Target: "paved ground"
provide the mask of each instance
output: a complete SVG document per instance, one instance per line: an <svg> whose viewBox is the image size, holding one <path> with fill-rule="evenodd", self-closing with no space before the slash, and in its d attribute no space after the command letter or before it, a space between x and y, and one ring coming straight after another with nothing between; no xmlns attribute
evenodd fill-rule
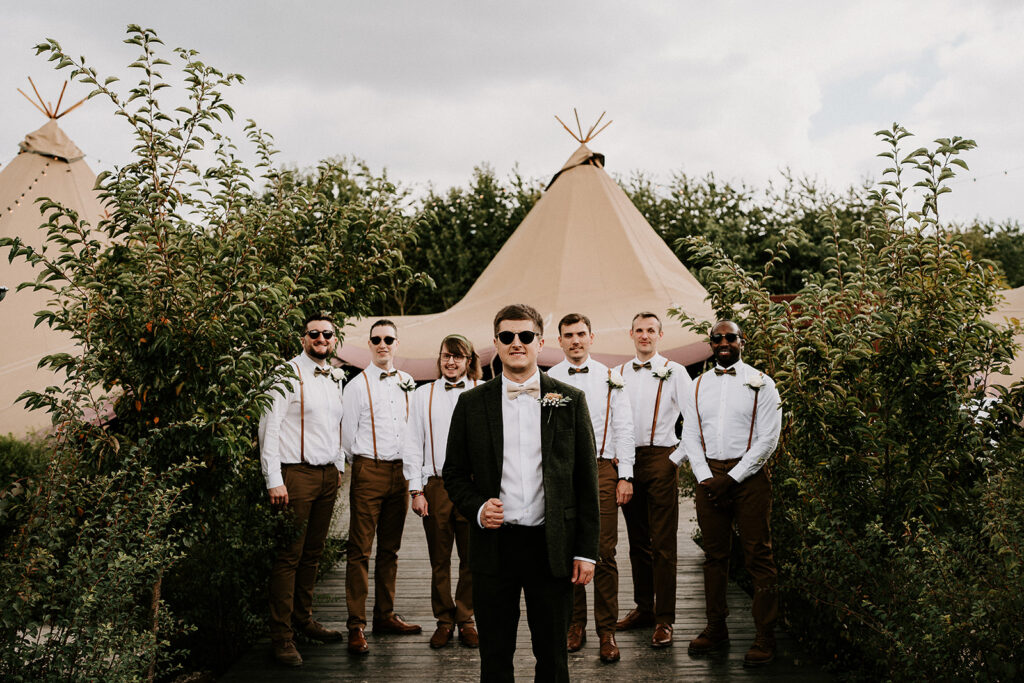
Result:
<svg viewBox="0 0 1024 683"><path fill-rule="evenodd" d="M688 656L685 645L704 626L704 615L700 550L690 538L694 527L692 500L682 500L680 516L676 642L672 648L657 651L648 646L650 635L647 629L616 634L623 658L616 664L603 664L598 658L598 640L590 623L587 644L580 652L569 654L571 677L583 681L756 681L765 680L809 682L831 680L830 676L801 658L790 637L780 632L779 655L774 663L759 670L744 670L741 661L754 636L749 597L733 585L729 596L731 649L709 657L695 658ZM424 633L414 636L377 636L367 633L371 649L368 655L358 657L347 654L344 643L325 645L299 644L306 665L296 670L276 666L270 656L269 641L260 642L223 677L223 681L371 681L378 683L402 680L458 682L479 680L478 651L461 647L456 641L440 651L431 650L427 643L435 625L429 603L429 567L421 521L410 513L407 520L398 571L397 609L407 620L423 625ZM340 564L317 588L317 619L327 625L344 631L347 616L344 595L344 564ZM618 557L620 573L620 615L632 607L632 592L624 522L620 514ZM517 680L532 680L532 658L524 605L518 640L516 664Z"/></svg>

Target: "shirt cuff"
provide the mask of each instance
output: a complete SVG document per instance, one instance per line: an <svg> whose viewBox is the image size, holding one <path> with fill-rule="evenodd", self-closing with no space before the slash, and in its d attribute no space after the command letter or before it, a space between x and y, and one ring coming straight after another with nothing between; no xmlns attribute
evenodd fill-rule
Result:
<svg viewBox="0 0 1024 683"><path fill-rule="evenodd" d="M633 463L627 463L620 461L617 467L618 469L618 478L634 478L634 468Z"/></svg>
<svg viewBox="0 0 1024 683"><path fill-rule="evenodd" d="M274 488L284 485L283 477L279 468L276 472L271 472L266 476L267 486L268 490Z"/></svg>
<svg viewBox="0 0 1024 683"><path fill-rule="evenodd" d="M671 462L677 467L679 467L686 456L685 450L682 443L681 441L679 445L670 457Z"/></svg>
<svg viewBox="0 0 1024 683"><path fill-rule="evenodd" d="M484 527L481 521L481 514L486 504L486 500L485 503L481 505L477 512L476 517L476 522L479 528L484 529Z"/></svg>
<svg viewBox="0 0 1024 683"><path fill-rule="evenodd" d="M591 564L596 565L596 561L592 559L584 557L575 556L574 555L573 560L578 560L590 563Z"/></svg>
<svg viewBox="0 0 1024 683"><path fill-rule="evenodd" d="M344 473L345 469L345 459L340 453L339 456L335 459L334 464L337 469L338 469L339 473Z"/></svg>
<svg viewBox="0 0 1024 683"><path fill-rule="evenodd" d="M698 483L707 479L709 479L713 476L710 468L705 461L700 462L695 464L692 460L691 463L691 468L693 471L695 478Z"/></svg>

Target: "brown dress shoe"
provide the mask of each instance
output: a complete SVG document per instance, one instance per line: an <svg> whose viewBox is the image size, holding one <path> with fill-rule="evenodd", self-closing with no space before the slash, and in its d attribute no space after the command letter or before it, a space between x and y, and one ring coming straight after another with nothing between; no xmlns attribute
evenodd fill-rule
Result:
<svg viewBox="0 0 1024 683"><path fill-rule="evenodd" d="M349 653L356 654L366 654L370 650L362 628L350 628L348 636L348 643L347 648Z"/></svg>
<svg viewBox="0 0 1024 683"><path fill-rule="evenodd" d="M655 648L662 648L670 646L672 642L673 626L669 624L657 624L654 631L651 642L651 646Z"/></svg>
<svg viewBox="0 0 1024 683"><path fill-rule="evenodd" d="M567 635L567 648L568 652L576 652L580 650L586 642L586 637L584 624L578 622L574 622L570 624Z"/></svg>
<svg viewBox="0 0 1024 683"><path fill-rule="evenodd" d="M752 647L749 649L744 658L744 667L750 668L763 666L768 664L775 659L776 642L773 634L758 634Z"/></svg>
<svg viewBox="0 0 1024 683"><path fill-rule="evenodd" d="M342 641L345 637L343 633L337 630L327 628L318 622L312 620L306 625L299 627L299 631L308 638L320 641L325 643Z"/></svg>
<svg viewBox="0 0 1024 683"><path fill-rule="evenodd" d="M479 648L479 636L474 624L469 623L459 626L459 640L463 646L471 648Z"/></svg>
<svg viewBox="0 0 1024 683"><path fill-rule="evenodd" d="M729 644L729 635L725 622L708 623L699 636L689 643L688 650L689 655L704 655L725 647Z"/></svg>
<svg viewBox="0 0 1024 683"><path fill-rule="evenodd" d="M605 633L600 636L600 658L602 662L609 663L620 661L620 651L614 637L614 633Z"/></svg>
<svg viewBox="0 0 1024 683"><path fill-rule="evenodd" d="M422 630L421 626L405 622L399 615L395 614L386 619L373 619L372 632L375 634L391 634L406 635L419 634Z"/></svg>
<svg viewBox="0 0 1024 683"><path fill-rule="evenodd" d="M655 625L655 618L653 614L640 612L638 609L633 609L621 620L616 623L616 631L623 631L647 627Z"/></svg>
<svg viewBox="0 0 1024 683"><path fill-rule="evenodd" d="M276 662L284 666L299 667L303 666L303 661L292 640L273 642L273 656Z"/></svg>
<svg viewBox="0 0 1024 683"><path fill-rule="evenodd" d="M452 637L454 629L454 625L449 623L443 623L438 625L434 633L430 638L429 645L432 649L439 649L445 647L450 641Z"/></svg>

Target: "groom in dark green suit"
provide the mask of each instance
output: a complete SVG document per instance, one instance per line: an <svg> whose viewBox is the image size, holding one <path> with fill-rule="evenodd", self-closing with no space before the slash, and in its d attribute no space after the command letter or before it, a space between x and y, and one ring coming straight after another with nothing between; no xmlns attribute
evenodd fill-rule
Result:
<svg viewBox="0 0 1024 683"><path fill-rule="evenodd" d="M513 658L516 646L521 592L525 595L537 681L569 681L565 639L572 603L574 584L585 585L591 580L598 553L599 509L593 430L583 393L538 371L537 358L543 343L543 321L535 308L517 304L500 309L494 320L495 346L502 363L502 375L461 395L452 418L443 473L446 489L457 508L470 520L469 562L473 573L473 597L480 639L481 682L514 681Z"/></svg>

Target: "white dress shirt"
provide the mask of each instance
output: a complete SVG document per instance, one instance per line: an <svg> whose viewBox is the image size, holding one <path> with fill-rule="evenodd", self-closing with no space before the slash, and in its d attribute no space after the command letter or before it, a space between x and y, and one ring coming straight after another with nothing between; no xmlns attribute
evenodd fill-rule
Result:
<svg viewBox="0 0 1024 683"><path fill-rule="evenodd" d="M401 447L411 397L399 385L413 382L412 376L400 371L393 376L381 379L387 372L371 364L360 374L348 381L344 390L344 408L347 419L342 435L342 445L349 462L355 455L387 461L397 461L403 458ZM371 399L373 416L371 420ZM368 396L367 384L371 392Z"/></svg>
<svg viewBox="0 0 1024 683"><path fill-rule="evenodd" d="M618 476L632 479L635 460L633 414L628 395L624 388L612 388L609 384L610 377L622 384L622 378L617 370L611 370L605 365L589 356L581 365L576 366L567 359L548 370L549 376L571 385L585 393L594 432L596 449L599 457L607 459L618 459ZM569 368L587 368L587 372L569 374ZM604 454L600 452L604 443ZM611 416L607 415L610 408Z"/></svg>
<svg viewBox="0 0 1024 683"><path fill-rule="evenodd" d="M304 352L289 361L301 374L302 382L301 387L298 379L282 380L280 387L284 394L272 391L273 401L270 410L261 417L258 431L261 450L261 468L269 489L284 485L280 465L301 463L303 454L306 462L312 465L334 464L339 471L344 471L344 461L339 438L343 418L342 385L335 377L340 371L327 375L316 375L315 370L321 367ZM293 384L290 389L286 382Z"/></svg>
<svg viewBox="0 0 1024 683"><path fill-rule="evenodd" d="M499 498L503 502L504 522L525 526L539 526L545 523L545 498L543 484L541 427L541 408L539 400L523 392L514 399L508 399L507 387L520 387L541 381L539 369L523 384L515 383L502 375L501 403L503 432L503 465Z"/></svg>
<svg viewBox="0 0 1024 683"><path fill-rule="evenodd" d="M691 388L687 402L683 432L683 445L697 481L702 481L713 476L706 460L742 459L727 473L738 482L742 482L760 470L776 447L781 429L780 399L775 383L769 376L738 360L732 367L737 371L735 375L724 374L718 375L711 369L700 379L699 394ZM757 397L757 412L750 438L755 396ZM697 419L697 405L695 401L699 401L700 428ZM706 449L701 445L701 428ZM756 391L751 385L763 385ZM751 446L747 451L748 438Z"/></svg>
<svg viewBox="0 0 1024 683"><path fill-rule="evenodd" d="M431 383L420 386L412 396L410 404L410 415L403 441L403 472L411 490L423 490L430 476L440 476L446 457L446 447L452 414L458 398L464 391L477 385L477 381L462 377L453 384L463 382L464 387L445 390L445 385L450 382L443 377Z"/></svg>
<svg viewBox="0 0 1024 683"><path fill-rule="evenodd" d="M683 414L687 395L692 382L684 366L656 354L650 359L651 369L642 368L638 371L633 369L633 363L642 363L637 359L627 362L620 367L633 413L635 447L655 446L679 448L669 457L677 467L686 455L676 434L675 429L677 418ZM667 369L670 373L667 379L662 380L655 376L655 372L660 374ZM657 421L652 439L652 428L656 403L658 407ZM659 404L657 398L660 385L661 397Z"/></svg>

